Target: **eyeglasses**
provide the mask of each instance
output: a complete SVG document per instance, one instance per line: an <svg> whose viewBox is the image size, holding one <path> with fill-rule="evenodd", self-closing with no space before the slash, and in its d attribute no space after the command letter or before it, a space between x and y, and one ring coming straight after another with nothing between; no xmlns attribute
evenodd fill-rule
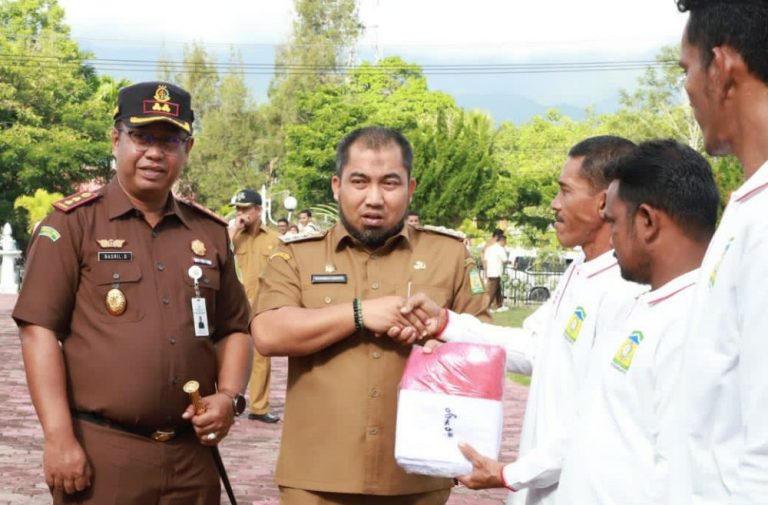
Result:
<svg viewBox="0 0 768 505"><path fill-rule="evenodd" d="M137 152L145 152L153 145L157 144L165 154L177 154L182 146L185 146L191 136L172 136L158 137L149 133L137 130L130 130L118 129L118 131L128 135L132 142Z"/></svg>

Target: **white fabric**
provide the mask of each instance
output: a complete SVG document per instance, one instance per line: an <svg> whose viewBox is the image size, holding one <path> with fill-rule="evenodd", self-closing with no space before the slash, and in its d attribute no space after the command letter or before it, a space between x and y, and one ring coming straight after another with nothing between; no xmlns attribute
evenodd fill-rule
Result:
<svg viewBox="0 0 768 505"><path fill-rule="evenodd" d="M606 295L622 297L633 296L645 288L623 280L612 250L588 262L576 261L569 266L552 296L538 311L528 318L521 329L500 328L484 324L470 316L450 314L449 323L442 336L446 340L465 341L502 345L506 348L508 370L520 373L533 373L524 420L518 460L505 466L504 471L505 479L517 492L510 495L513 504L553 504L562 462L567 447L569 430L576 411L576 397L586 366L586 360L593 344L595 316ZM564 336L578 308L583 317L580 328L569 332L576 338Z"/></svg>
<svg viewBox="0 0 768 505"><path fill-rule="evenodd" d="M503 420L503 402L494 400L402 389L399 393L396 430L395 458L399 466L408 472L446 477L454 477L471 473L472 465L460 452L457 442L466 441L483 455L497 459L500 451Z"/></svg>
<svg viewBox="0 0 768 505"><path fill-rule="evenodd" d="M504 270L504 266L507 260L507 253L503 246L498 243L494 243L485 250L484 257L486 269L486 277L491 278L498 278L502 276Z"/></svg>
<svg viewBox="0 0 768 505"><path fill-rule="evenodd" d="M668 503L685 504L689 499L695 504L768 504L768 334L768 200L768 162L733 193L704 259L686 334L679 392L681 408L670 421L669 441L682 441L672 460L671 492Z"/></svg>
<svg viewBox="0 0 768 505"><path fill-rule="evenodd" d="M598 316L595 345L590 357L587 375L580 397L579 410L571 435L571 444L565 459L557 495L557 503L568 505L606 505L659 504L667 471L668 454L659 451L657 444L660 417L669 409L674 389L673 379L679 369L687 315L691 306L698 269L675 278L656 290L635 297L607 300Z"/></svg>

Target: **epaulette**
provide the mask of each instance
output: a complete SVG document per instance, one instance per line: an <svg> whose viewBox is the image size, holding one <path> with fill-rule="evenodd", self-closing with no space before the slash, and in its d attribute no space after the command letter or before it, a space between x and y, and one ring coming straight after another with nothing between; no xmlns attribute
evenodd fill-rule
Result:
<svg viewBox="0 0 768 505"><path fill-rule="evenodd" d="M295 235L287 236L284 235L279 237L281 241L285 244L292 243L301 242L309 240L314 240L323 238L327 234L327 230L325 231L315 232L304 234L306 233L300 233Z"/></svg>
<svg viewBox="0 0 768 505"><path fill-rule="evenodd" d="M182 198L178 198L178 201L185 204L194 209L218 222L225 226L229 226L229 222L224 218L211 210L201 205L196 202Z"/></svg>
<svg viewBox="0 0 768 505"><path fill-rule="evenodd" d="M102 196L101 192L93 191L82 191L71 195L52 203L55 208L63 212L67 213L78 207L79 207L85 204L96 200Z"/></svg>
<svg viewBox="0 0 768 505"><path fill-rule="evenodd" d="M467 236L462 232L441 226L423 225L419 229L444 235L448 236L462 240Z"/></svg>

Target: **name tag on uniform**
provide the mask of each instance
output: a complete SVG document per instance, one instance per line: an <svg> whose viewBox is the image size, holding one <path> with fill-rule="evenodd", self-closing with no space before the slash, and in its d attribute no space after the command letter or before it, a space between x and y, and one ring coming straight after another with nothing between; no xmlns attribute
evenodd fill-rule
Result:
<svg viewBox="0 0 768 505"><path fill-rule="evenodd" d="M98 262L107 261L132 261L133 252L129 251L98 251Z"/></svg>
<svg viewBox="0 0 768 505"><path fill-rule="evenodd" d="M195 330L195 336L200 337L205 337L209 336L209 332L205 299L200 297L195 297L191 299L193 316L193 322Z"/></svg>
<svg viewBox="0 0 768 505"><path fill-rule="evenodd" d="M336 284L334 283L347 284L347 274L311 274L311 280L312 284Z"/></svg>

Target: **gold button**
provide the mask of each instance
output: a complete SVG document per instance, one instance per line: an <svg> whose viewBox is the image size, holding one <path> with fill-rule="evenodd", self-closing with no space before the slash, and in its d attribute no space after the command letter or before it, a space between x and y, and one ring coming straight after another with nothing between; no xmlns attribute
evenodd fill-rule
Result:
<svg viewBox="0 0 768 505"><path fill-rule="evenodd" d="M326 304L330 304L332 300L330 297L326 297L325 296L324 301Z"/></svg>
<svg viewBox="0 0 768 505"><path fill-rule="evenodd" d="M372 398L376 398L380 396L380 392L377 387L376 389L375 387L371 389L370 395Z"/></svg>
<svg viewBox="0 0 768 505"><path fill-rule="evenodd" d="M375 359L379 359L381 357L381 353L379 351L375 351L372 353L372 357Z"/></svg>
<svg viewBox="0 0 768 505"><path fill-rule="evenodd" d="M378 428L374 427L369 429L368 431L369 435L375 436L379 434L379 432Z"/></svg>
<svg viewBox="0 0 768 505"><path fill-rule="evenodd" d="M379 289L380 286L378 282L374 282L371 287L373 288L371 289Z"/></svg>

